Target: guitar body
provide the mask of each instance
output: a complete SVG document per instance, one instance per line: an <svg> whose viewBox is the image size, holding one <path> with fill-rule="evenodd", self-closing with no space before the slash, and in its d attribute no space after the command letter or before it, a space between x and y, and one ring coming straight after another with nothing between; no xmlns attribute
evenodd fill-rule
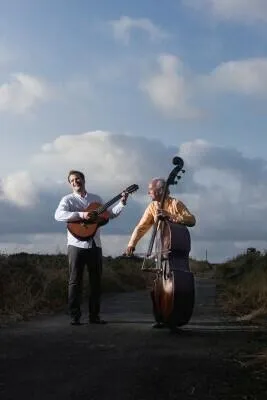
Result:
<svg viewBox="0 0 267 400"><path fill-rule="evenodd" d="M67 225L69 230L71 234L79 240L84 241L88 240L94 236L99 226L104 224L108 222L109 220L109 211L105 211L98 216L102 218L107 222L99 224L96 220L96 222L92 222L85 220L73 221L68 223ZM82 211L87 212L92 212L96 211L100 206L101 208L101 204L96 202L92 202L87 208Z"/></svg>
<svg viewBox="0 0 267 400"><path fill-rule="evenodd" d="M71 221L67 223L67 228L72 235L76 238L81 241L86 241L90 239L94 236L96 232L99 227L104 225L109 222L110 214L107 210L109 207L120 199L123 192L125 192L129 194L135 192L139 187L135 183L127 188L125 190L105 204L103 205L97 202L93 202L89 204L87 208L80 211L86 212L90 212L96 216L92 221L88 220L83 220Z"/></svg>

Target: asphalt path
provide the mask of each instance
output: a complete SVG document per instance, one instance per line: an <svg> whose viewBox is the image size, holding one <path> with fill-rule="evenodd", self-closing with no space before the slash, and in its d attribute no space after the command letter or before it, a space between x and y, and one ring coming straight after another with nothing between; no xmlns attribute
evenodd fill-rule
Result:
<svg viewBox="0 0 267 400"><path fill-rule="evenodd" d="M68 316L64 313L53 315L36 317L30 321L15 323L0 327L0 400L30 399L47 400L110 400L147 400L220 399L267 400L267 383L250 369L243 366L241 361L249 352L254 351L258 343L265 340L265 333L260 327L250 324L241 324L222 314L216 304L216 288L213 280L205 279L196 279L196 304L191 322L175 334L166 329L158 330L152 328L153 319L150 300L148 292L136 292L107 295L103 297L102 316L109 322L105 326L87 325L85 317L82 326L70 326ZM86 317L86 306L83 313Z"/></svg>

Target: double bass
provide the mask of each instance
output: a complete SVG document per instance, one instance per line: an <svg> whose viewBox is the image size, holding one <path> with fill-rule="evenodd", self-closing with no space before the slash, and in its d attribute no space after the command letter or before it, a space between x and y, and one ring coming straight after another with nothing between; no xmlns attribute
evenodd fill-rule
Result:
<svg viewBox="0 0 267 400"><path fill-rule="evenodd" d="M147 253L143 261L142 270L155 273L155 277L152 287L151 296L154 316L157 323L162 323L171 329L177 328L187 324L191 318L193 312L195 301L195 289L194 274L190 271L189 260L189 255L191 248L191 240L188 228L184 225L177 223L173 223L163 218L157 218L154 224L152 233ZM169 190L169 185L175 185L181 177L180 173L184 173L184 163L181 157L174 157L173 161L174 167L167 178L161 198L160 203L160 208L164 210L164 203ZM146 263L154 257L154 266L150 267L146 267ZM153 246L155 249L153 256L151 257Z"/></svg>

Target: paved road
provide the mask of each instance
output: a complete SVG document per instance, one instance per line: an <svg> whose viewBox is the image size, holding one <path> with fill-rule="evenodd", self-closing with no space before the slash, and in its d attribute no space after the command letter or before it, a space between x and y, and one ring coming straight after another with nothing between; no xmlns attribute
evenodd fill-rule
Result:
<svg viewBox="0 0 267 400"><path fill-rule="evenodd" d="M215 287L212 280L201 279L197 281L196 292L196 306L190 323L182 329L179 334L172 334L167 330L151 330L152 318L150 300L147 292L126 293L107 296L103 303L103 316L110 322L106 326L93 326L85 324L79 327L69 326L67 315L62 314L46 317L39 317L29 322L23 322L0 328L0 400L27 399L50 400L110 400L132 400L217 399L248 399L266 400L266 385L247 369L241 368L240 363L236 361L242 354L255 346L255 341L261 340L263 334L254 326L240 325L221 315L215 304Z"/></svg>

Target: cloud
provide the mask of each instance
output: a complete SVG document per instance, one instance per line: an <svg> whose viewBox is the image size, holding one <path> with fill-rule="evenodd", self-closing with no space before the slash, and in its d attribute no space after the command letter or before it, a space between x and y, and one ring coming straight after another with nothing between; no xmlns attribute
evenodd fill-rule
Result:
<svg viewBox="0 0 267 400"><path fill-rule="evenodd" d="M267 23L267 4L265 0L200 0L182 0L186 6L191 6L197 10L201 10L205 11L205 13L209 12L214 17L220 20L235 21L246 23L255 23L260 22Z"/></svg>
<svg viewBox="0 0 267 400"><path fill-rule="evenodd" d="M113 255L118 255L126 245L132 231L149 201L147 194L147 183L153 177L158 176L167 177L173 166L172 159L175 154L183 158L186 172L177 185L170 188L172 195L181 199L196 216L197 222L196 226L190 230L192 239L192 255L204 257L206 248L213 260L228 258L249 246L262 247L266 244L267 228L263 221L267 212L267 189L265 183L267 179L267 161L259 158L248 158L236 149L214 145L201 139L167 147L163 142L145 138L100 131L94 131L81 134L61 136L44 146L29 163L27 171L2 179L2 188L0 214L1 221L0 242L7 243L12 235L27 235L44 234L51 235L51 241L47 241L46 246L54 249L61 236L57 236L57 242L53 242L53 235L64 235L66 227L54 220L54 212L61 197L70 191L66 179L69 169L76 168L85 171L87 189L100 194L105 202L109 200L130 184L135 183L139 184L139 191L131 195L127 206L120 217L103 228L104 237L110 234L109 240L115 247L108 245L104 252L111 251ZM150 232L138 246L137 252L144 252L147 248ZM35 237L34 243L39 244ZM63 238L62 246L66 245ZM106 237L102 243L107 243Z"/></svg>
<svg viewBox="0 0 267 400"><path fill-rule="evenodd" d="M186 78L186 74L181 60L176 56L169 54L163 54L158 57L157 63L159 67L159 71L150 75L147 79L142 81L140 85L141 90L146 93L154 105L165 115L172 118L184 118L189 119L199 117L201 114L200 110L196 109L192 104L193 89L190 84L188 79Z"/></svg>
<svg viewBox="0 0 267 400"><path fill-rule="evenodd" d="M174 119L193 119L206 117L210 111L205 109L205 101L214 96L218 96L223 93L228 94L234 93L241 96L264 98L267 94L267 58L255 58L240 60L235 60L224 62L218 65L213 69L205 74L199 74L191 72L184 65L180 58L172 54L161 54L157 60L157 71L151 70L148 76L140 82L140 88L148 97L154 106L166 117Z"/></svg>
<svg viewBox="0 0 267 400"><path fill-rule="evenodd" d="M248 96L267 96L267 58L254 58L243 60L225 62L219 65L214 69L205 77L203 79L205 86L213 89L219 91L242 94Z"/></svg>
<svg viewBox="0 0 267 400"><path fill-rule="evenodd" d="M247 158L239 151L237 149L220 146L215 146L204 140L199 139L194 141L182 143L179 150L179 155L186 160L189 168L199 170L199 168L212 168L230 172L230 174L234 173L239 175L239 179L243 176L246 182L253 183L260 183L265 179L266 167L266 160L259 158Z"/></svg>
<svg viewBox="0 0 267 400"><path fill-rule="evenodd" d="M115 195L131 184L136 183L140 185L139 193L146 194L148 180L163 173L167 173L173 157L177 152L178 146L164 146L161 141L126 135L115 134L105 131L93 131L77 134L60 136L50 143L44 144L40 151L29 160L27 172L19 171L2 179L2 198L12 201L15 205L28 204L32 200L32 205L38 203L38 192L46 191L50 193L53 184L53 193L56 191L62 193L70 190L67 180L67 174L70 169L78 169L84 171L88 187L101 192L104 197ZM16 188L21 193L20 200L17 195ZM158 159L164 160L159 166Z"/></svg>
<svg viewBox="0 0 267 400"><path fill-rule="evenodd" d="M31 178L29 173L26 171L21 171L9 175L1 180L1 199L15 204L15 205L23 207L30 207L36 203L37 197L37 191L35 186Z"/></svg>
<svg viewBox="0 0 267 400"><path fill-rule="evenodd" d="M133 19L127 16L123 16L119 18L121 19L111 21L110 23L112 27L114 36L117 39L121 41L125 44L128 44L130 39L130 33L134 30L141 30L147 33L150 39L154 41L159 40L166 39L169 35L165 31L158 27L150 20L146 18Z"/></svg>
<svg viewBox="0 0 267 400"><path fill-rule="evenodd" d="M43 172L46 176L53 172L54 179L59 180L66 177L68 170L73 169L79 169L84 171L87 177L88 184L99 190L109 193L111 189L120 190L129 185L138 181L147 186L147 180L155 174L166 171L168 164L177 151L177 147L173 146L164 146L160 141L147 139L142 137L138 138L128 135L112 134L106 131L94 131L81 134L77 134L60 136L52 142L44 145L41 152L34 156L31 163L33 171L38 171L38 175ZM160 167L158 164L158 159L166 160ZM146 162L149 156L150 163Z"/></svg>
<svg viewBox="0 0 267 400"><path fill-rule="evenodd" d="M191 197L192 206L198 216L199 223L194 231L197 239L217 242L221 240L235 242L261 240L266 240L267 234L267 227L262 223L263 216L267 211L267 189L264 183L267 178L267 162L262 159L249 159L236 150L212 145L202 140L185 143L180 146L180 156L187 160L188 167L192 172L194 181L198 188L194 195L188 195L188 201Z"/></svg>
<svg viewBox="0 0 267 400"><path fill-rule="evenodd" d="M130 196L128 205L123 213L123 217L113 221L105 229L106 234L124 235L129 233L142 213L144 205L148 202L147 191L147 184L152 177L167 174L170 168L172 158L178 150L177 146L165 146L159 141L98 131L75 135L60 136L55 140L44 145L41 151L30 160L28 165L27 176L34 185L29 185L24 174L19 172L15 175L3 179L2 188L4 197L2 193L0 213L1 223L0 235L16 233L26 233L30 234L46 232L65 232L65 225L54 221L54 212L61 197L65 194L70 192L70 188L67 182L67 173L71 168L79 169L85 172L87 190L101 194L104 201L108 201L134 182L139 185L139 190ZM20 208L26 203L32 201L30 207ZM31 192L33 188L37 191L36 196ZM162 160L161 165L157 160ZM25 180L27 185L23 186ZM25 190L21 194L21 189ZM13 183L8 185L7 182Z"/></svg>
<svg viewBox="0 0 267 400"><path fill-rule="evenodd" d="M26 74L20 73L12 74L9 82L0 85L0 112L11 112L17 114L23 114L32 109L39 102L47 101L50 96L50 92L47 84L42 81L38 78Z"/></svg>

